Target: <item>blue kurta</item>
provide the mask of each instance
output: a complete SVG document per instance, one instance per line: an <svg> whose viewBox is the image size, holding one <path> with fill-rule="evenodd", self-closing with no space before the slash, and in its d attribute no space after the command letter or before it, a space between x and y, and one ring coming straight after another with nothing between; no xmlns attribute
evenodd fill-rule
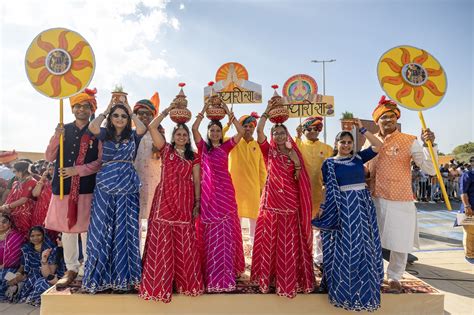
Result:
<svg viewBox="0 0 474 315"><path fill-rule="evenodd" d="M314 225L322 230L324 266L324 280L327 286L330 303L348 310L365 311L374 311L380 307L380 290L384 274L380 240L376 216L376 211L369 191L365 188L364 163L377 155L370 148L360 152L352 159L348 158L342 159L329 158L323 164L322 169L324 183L326 187L326 200L322 206L323 212L320 218L313 221Z"/></svg>
<svg viewBox="0 0 474 315"><path fill-rule="evenodd" d="M92 203L91 214L91 221L89 226L87 242L87 258L83 283L83 289L90 293L94 293L108 289L127 291L139 284L141 276L141 261L139 247L139 193L140 181L133 165L133 161L136 155L140 137L133 131L130 139L119 143L105 139L105 129L102 128L99 137L103 142L102 166L96 177L96 186Z"/></svg>

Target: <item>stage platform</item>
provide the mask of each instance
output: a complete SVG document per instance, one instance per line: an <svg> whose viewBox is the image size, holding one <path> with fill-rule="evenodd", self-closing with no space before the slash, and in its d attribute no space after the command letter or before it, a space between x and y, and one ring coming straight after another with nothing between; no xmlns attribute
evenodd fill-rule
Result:
<svg viewBox="0 0 474 315"><path fill-rule="evenodd" d="M108 292L93 295L82 292L79 281L71 287L58 292L54 286L42 295L41 315L84 315L88 314L107 315L123 315L207 314L268 314L275 315L282 314L286 315L297 314L352 314L342 309L334 307L329 303L327 294L316 293L306 294L299 294L293 299L278 296L273 293L261 294L256 286L249 283L251 259L250 248L248 244L248 232L244 227L244 250L246 262L246 271L238 281L236 291L231 293L207 294L197 297L190 297L174 294L171 303L166 304L161 302L141 300L136 293L128 293L124 294ZM402 282L403 294L392 294L387 292L388 287L383 284L381 307L375 314L400 314L433 315L444 314L444 295L425 282L405 272ZM320 271L315 267L316 282L319 287L321 276ZM371 314L367 312L358 312L357 314Z"/></svg>
<svg viewBox="0 0 474 315"><path fill-rule="evenodd" d="M41 315L59 315L112 314L117 315L121 314L134 315L150 314L154 315L169 314L283 314L349 314L348 312L329 304L327 294L299 294L294 300L272 294L259 294L257 288L246 281L240 281L237 292L222 294L207 294L197 297L189 297L175 294L171 303L167 304L153 301L145 301L130 293L124 294L104 293L93 295L83 293L77 288L68 288L60 292L53 287L42 295ZM375 314L418 314L435 315L444 313L444 295L426 283L406 273L406 278L402 281L404 292L400 294L382 293L382 306ZM383 292L388 288L384 287ZM365 311L358 314L365 314Z"/></svg>

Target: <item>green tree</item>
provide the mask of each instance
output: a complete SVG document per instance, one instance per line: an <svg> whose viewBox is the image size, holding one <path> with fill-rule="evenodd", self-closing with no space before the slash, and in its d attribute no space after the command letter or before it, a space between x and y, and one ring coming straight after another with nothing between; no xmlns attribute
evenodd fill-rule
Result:
<svg viewBox="0 0 474 315"><path fill-rule="evenodd" d="M453 154L458 155L465 153L472 154L474 154L474 142L469 142L465 144L463 144L458 146L453 149Z"/></svg>

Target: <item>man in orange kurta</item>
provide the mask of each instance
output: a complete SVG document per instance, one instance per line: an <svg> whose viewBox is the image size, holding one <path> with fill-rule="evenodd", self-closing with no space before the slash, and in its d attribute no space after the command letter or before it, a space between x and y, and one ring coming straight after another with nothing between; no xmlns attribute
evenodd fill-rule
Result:
<svg viewBox="0 0 474 315"><path fill-rule="evenodd" d="M411 182L411 161L413 160L422 171L430 175L435 175L435 170L427 149L422 147L415 136L399 132L397 128L397 121L400 117L400 111L395 102L387 99L383 95L372 115L380 130L376 136L384 143L380 149L378 155L367 164L370 178L369 184L377 211L377 217L382 247L391 250L389 264L387 270L387 277L391 290L397 292L401 291L401 285L399 281L402 277L406 265L408 253L412 251L413 247L419 247L419 240L417 222L417 211L414 203ZM434 134L428 129L422 132L422 139L425 144L428 139L434 144ZM364 147L370 146L367 140Z"/></svg>

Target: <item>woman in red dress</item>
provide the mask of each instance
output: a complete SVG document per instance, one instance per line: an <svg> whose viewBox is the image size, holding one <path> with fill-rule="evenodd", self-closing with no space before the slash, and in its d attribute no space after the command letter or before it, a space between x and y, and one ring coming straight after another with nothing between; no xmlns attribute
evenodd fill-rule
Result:
<svg viewBox="0 0 474 315"><path fill-rule="evenodd" d="M19 161L14 164L13 171L15 174L16 179L9 194L8 195L4 205L0 207L0 210L10 214L13 222L17 228L17 230L25 236L27 236L29 230L32 226L31 221L31 216L36 202L33 200L32 191L36 184L36 180L32 178L29 169L30 163L23 161Z"/></svg>
<svg viewBox="0 0 474 315"><path fill-rule="evenodd" d="M269 106L259 121L257 128L258 140L267 167L268 177L262 195L259 214L256 225L255 241L252 262L251 281L258 283L261 291L266 294L271 286L275 286L277 295L293 298L299 292L310 293L314 288L314 275L312 263L311 192L309 178L304 167L302 156L289 134L286 127L280 123L271 128L271 143L268 142L263 132L268 115Z"/></svg>
<svg viewBox="0 0 474 315"><path fill-rule="evenodd" d="M52 194L52 188L51 183L52 175L54 172L54 165L50 165L44 170L43 168L38 170L42 175L32 192L33 197L37 198L36 204L34 210L32 214L32 226L44 226L45 219L49 206Z"/></svg>
<svg viewBox="0 0 474 315"><path fill-rule="evenodd" d="M200 258L194 221L199 212L200 206L200 159L198 154L192 151L189 128L183 124L178 124L173 130L171 144L166 143L164 138L158 131L157 127L172 108L171 106L158 115L149 125L148 129L155 145L160 151L162 161L161 180L156 190L148 222L148 230L143 259L142 281L139 290L139 294L143 299L170 302L174 285L177 292L185 295L194 296L202 294L204 289Z"/></svg>

